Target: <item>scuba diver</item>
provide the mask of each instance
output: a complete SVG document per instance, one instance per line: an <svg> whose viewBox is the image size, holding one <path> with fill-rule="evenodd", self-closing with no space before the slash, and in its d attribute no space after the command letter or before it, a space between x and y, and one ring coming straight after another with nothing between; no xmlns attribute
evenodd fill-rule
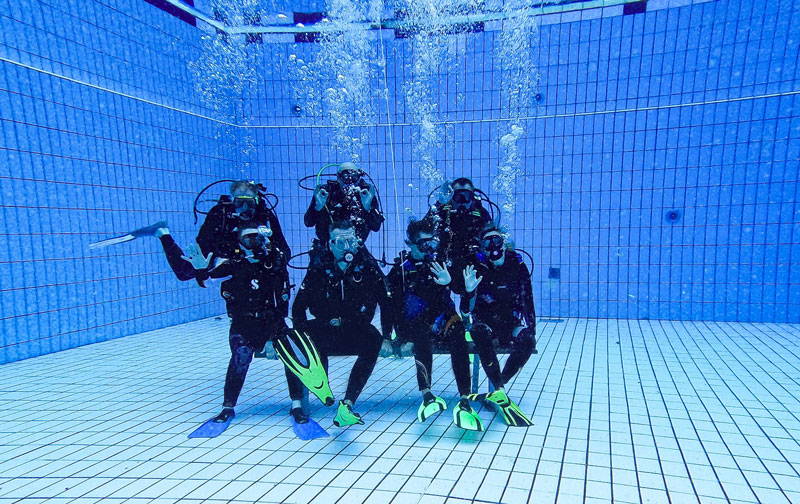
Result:
<svg viewBox="0 0 800 504"><path fill-rule="evenodd" d="M230 197L224 196L220 197L218 203L209 210L196 238L197 243L205 255L212 253L216 257L230 257L234 250L239 246L236 234L237 229L255 222L261 223L269 226L272 231L271 242L273 248L281 253L280 262L288 261L291 256L291 252L282 230L276 214L266 203L266 196L263 185L248 180L240 180L231 182L230 191Z"/></svg>
<svg viewBox="0 0 800 504"><path fill-rule="evenodd" d="M364 423L359 414L353 411L354 404L367 382L376 363L381 346L381 334L371 322L379 303L381 308L381 321L384 337L391 333L391 325L387 318L389 313L389 295L385 277L356 234L356 229L349 220L333 222L325 234L328 238L328 250L315 265L310 267L297 294L292 310L293 327L308 334L318 350L325 370L328 366L328 356L335 353L350 355L355 354L357 358L350 374L344 399L340 401L334 423L338 427ZM300 406L303 393L300 381L293 376L288 376L290 396L293 402L293 414ZM316 318L308 320L306 309Z"/></svg>
<svg viewBox="0 0 800 504"><path fill-rule="evenodd" d="M315 227L316 234L310 254L310 266L315 265L321 260L327 249L326 245L329 240L329 228L332 223L338 221L349 221L355 230L356 236L364 244L370 233L379 230L384 220L376 198L377 194L375 186L362 178L366 174L349 161L339 165L336 179L316 186L309 206L304 216L304 224L308 227Z"/></svg>
<svg viewBox="0 0 800 504"><path fill-rule="evenodd" d="M262 225L257 227L241 227L236 232L239 246L230 258L217 258L212 261L211 254L204 256L201 248L196 245L188 246L185 254L181 253L181 258L194 271L194 275L201 284L208 278L231 277L221 283L221 294L226 303L227 312L231 320L229 339L231 355L225 379L223 409L217 416L209 420L188 437L215 437L226 429L235 415L234 409L243 386L254 352L261 350L270 338L282 333L286 329L285 318L288 314L288 305L290 286L286 265L278 266L283 256L272 244L270 229ZM186 267L174 271L185 275L190 272ZM180 250L176 244L171 253L176 254Z"/></svg>
<svg viewBox="0 0 800 504"><path fill-rule="evenodd" d="M430 219L435 223L436 235L440 241L439 250L440 260L451 266L454 271L462 271L479 250L478 236L480 232L492 219L488 210L483 207L481 199L477 197L474 185L470 179L462 177L444 185L439 193L439 199L426 214L425 218ZM450 288L453 292L460 295L464 294L464 284L457 276Z"/></svg>
<svg viewBox="0 0 800 504"><path fill-rule="evenodd" d="M423 398L417 415L420 422L447 408L445 401L431 392L433 364L432 344L434 340L450 350L452 366L459 392L465 399L470 392L470 374L468 346L465 336L465 326L456 311L450 292L451 277L445 265L435 262L438 240L434 235L434 227L432 221L423 219L410 222L407 228L407 244L411 251L401 253L387 277L392 303L391 321L403 350L401 354L406 355L408 346L412 346L415 358L418 386ZM471 425L477 429L480 419L465 400L466 410L457 415L456 423L460 426ZM387 356L392 354L392 341L384 339L380 355ZM475 282L474 276L470 281Z"/></svg>
<svg viewBox="0 0 800 504"><path fill-rule="evenodd" d="M492 223L483 230L480 240L481 251L477 256L477 268L482 277L480 285L471 295L462 297L460 309L463 314L471 314L472 320L470 331L473 337L498 340L501 346L510 347L510 354L501 373L502 383L507 384L525 364L533 353L536 353L536 317L531 286L530 274L520 255L514 251L513 246L504 236L500 229Z"/></svg>
<svg viewBox="0 0 800 504"><path fill-rule="evenodd" d="M283 252L271 244L272 230L267 224L236 229L239 246L228 250L231 254L231 258L217 257L212 259L213 253L204 254L200 246L194 243L184 252L173 239L164 220L149 227L142 236L153 235L160 239L167 259L177 278L182 281L195 278L202 287L209 278L232 277L222 282L221 290L231 322L229 337L231 356L225 382L223 408L220 414L206 422L190 434L188 438L205 437L216 437L226 430L235 414L234 410L255 352L262 350L267 358L278 357L285 365L286 376L294 375L326 405L332 405L334 400L329 388L326 371L322 366L315 346L304 335L288 330L284 320L288 316L289 292L293 286L289 284L288 261ZM299 408L291 408L290 412L294 431L301 439L307 440L329 435ZM298 353L304 365L296 365Z"/></svg>

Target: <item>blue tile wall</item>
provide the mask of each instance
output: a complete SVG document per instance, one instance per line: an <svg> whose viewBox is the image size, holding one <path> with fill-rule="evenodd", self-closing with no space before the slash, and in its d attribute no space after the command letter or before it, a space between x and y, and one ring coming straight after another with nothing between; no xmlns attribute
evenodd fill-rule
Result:
<svg viewBox="0 0 800 504"><path fill-rule="evenodd" d="M215 289L201 289L193 282L180 283L173 277L156 239L140 240L94 251L87 244L166 218L177 241L186 245L197 232L191 216L191 203L198 188L231 172L232 161L218 157L214 122L200 117L207 114L196 96L186 63L196 54L200 31L144 2L104 1L67 2L25 0L6 3L0 14L0 226L3 240L0 248L0 364L221 313L225 310Z"/></svg>
<svg viewBox="0 0 800 504"><path fill-rule="evenodd" d="M518 245L533 253L536 303L542 316L800 322L800 208L797 204L800 145L800 81L797 70L800 35L798 2L708 1L653 1L645 13L622 16L622 6L542 16L535 58L539 66L542 102L526 111L525 174L518 183L516 215L505 216ZM253 166L259 176L273 182L293 245L299 250L313 236L300 222L311 194L297 188L295 181L338 157L330 148L330 133L325 116L293 115L289 107L303 98L294 96L289 55L309 60L315 56L315 45L274 42L264 54L258 87L245 97L260 153ZM445 176L468 175L492 196L491 181L498 173L499 140L505 116L499 70L493 63L492 47L499 41L491 25L485 33L453 36L458 58L439 77L439 119L450 122L437 161ZM388 81L379 78L375 85L389 88L393 140L389 147L384 101L377 101L381 123L368 128L369 140L361 154L365 167L376 177L387 213L387 234L371 237L369 245L376 255L395 256L408 213L425 212L427 191L416 167L411 145L414 130L401 88L413 52L408 41L387 38ZM561 279L547 278L550 267L561 268Z"/></svg>

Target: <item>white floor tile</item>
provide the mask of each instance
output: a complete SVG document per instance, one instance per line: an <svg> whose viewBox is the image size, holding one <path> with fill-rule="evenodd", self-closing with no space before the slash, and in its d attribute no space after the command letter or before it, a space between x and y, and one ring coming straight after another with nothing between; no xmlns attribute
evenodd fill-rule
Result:
<svg viewBox="0 0 800 504"><path fill-rule="evenodd" d="M538 338L539 351L508 388L509 394L535 422L528 430L507 427L497 415L479 407L487 431L478 434L454 428L449 410L419 425L415 417L419 397L410 360L381 359L357 406L367 424L341 429L332 426L333 411L312 402L313 415L332 437L308 442L295 439L286 416L289 405L281 365L276 361L255 360L230 429L214 440L186 439L186 435L219 410L227 358L225 324L210 319L0 366L0 405L11 421L0 424L0 502L51 500L55 502L254 502L470 502L474 499L504 502L668 502L793 502L800 497L800 415L798 327L789 325L570 319L541 325ZM434 389L452 406L458 398L447 357L436 356ZM343 394L352 358L331 359L331 382L335 394Z"/></svg>

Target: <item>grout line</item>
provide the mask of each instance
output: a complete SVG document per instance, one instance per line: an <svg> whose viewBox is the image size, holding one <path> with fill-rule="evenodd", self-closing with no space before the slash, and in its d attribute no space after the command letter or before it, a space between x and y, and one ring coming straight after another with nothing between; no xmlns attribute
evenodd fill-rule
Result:
<svg viewBox="0 0 800 504"><path fill-rule="evenodd" d="M739 102L800 95L800 90L784 92L684 103L582 112L561 113L516 117L504 117L480 119L448 120L431 122L435 125L449 125L495 123L515 121L527 121L562 118L600 116L604 115L665 110ZM236 124L132 95L42 69L0 56L0 61L15 65L20 67L74 83L176 112L218 123L229 127L247 129L334 129L335 125L324 124L248 125ZM352 128L375 128L382 127L386 128L418 126L422 123L412 122L396 122L391 124L380 123L352 124Z"/></svg>

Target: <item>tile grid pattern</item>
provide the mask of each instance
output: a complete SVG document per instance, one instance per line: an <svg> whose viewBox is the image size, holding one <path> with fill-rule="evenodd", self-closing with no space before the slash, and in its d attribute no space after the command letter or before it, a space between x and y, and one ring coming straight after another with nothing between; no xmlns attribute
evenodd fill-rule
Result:
<svg viewBox="0 0 800 504"><path fill-rule="evenodd" d="M229 178L231 161L218 153L215 123L196 114L205 115L186 64L197 56L201 31L146 3L114 1L62 2L28 0L9 2L0 11L0 230L3 239L0 245L0 363L17 360L217 314L225 311L219 296L196 288L195 283L176 283L155 238L93 251L87 245L166 218L177 241L185 245L195 237L190 206L198 189L217 178Z"/></svg>
<svg viewBox="0 0 800 504"><path fill-rule="evenodd" d="M333 412L315 403L311 413L333 436L306 443L295 439L288 422L285 380L278 362L255 360L231 428L215 440L188 440L185 435L219 409L227 350L225 320L208 319L4 365L0 370L0 405L8 418L0 427L0 502L249 502L453 502L585 502L594 503L681 502L788 503L800 501L800 412L796 373L800 366L797 325L569 319L541 324L538 353L510 386L510 394L535 421L527 431L509 428L490 412L482 411L486 433L466 433L452 425L450 410L423 425L414 421L419 398L409 360L381 359L357 406L368 425L340 430L331 425ZM457 394L446 356L436 356L434 389L452 405ZM335 358L331 368L333 393L343 391L352 358Z"/></svg>
<svg viewBox="0 0 800 504"><path fill-rule="evenodd" d="M542 22L534 61L542 75L539 88L544 100L529 111L522 151L525 172L515 189L519 205L516 215L504 217L519 244L534 254L534 290L541 310L554 316L784 322L800 322L800 273L795 266L800 250L797 197L800 172L800 83L797 56L800 52L800 6L795 2L761 2L726 0L713 2L659 2L661 8L630 16L605 8L599 17L584 13ZM263 179L281 173L274 182L301 248L310 238L298 221L310 197L293 181L342 156L331 148L324 116L291 113L294 102L306 107L302 97L293 96L295 65L315 59L315 44L274 43L277 48L264 54L258 87L250 98L251 122L271 129L252 128L260 150L253 166ZM439 119L453 122L442 128L444 144L434 156L445 177L470 176L494 198L501 199L492 186L500 160L498 140L503 135L504 99L500 94L500 72L493 52L499 40L496 30L453 37L448 50L456 56L438 77ZM394 214L393 194L399 194L400 224L388 215L389 236L385 243L378 236L370 243L391 258L401 245L402 228L408 215L424 213L428 189L418 175L418 159L412 148L419 126L413 125L402 87L414 56L409 41L385 39L388 83L380 74L374 84L377 124L354 132L370 138L360 154L364 165L375 177L389 211ZM386 125L386 100L377 98L387 85L393 127ZM560 280L547 278L551 266L561 270ZM397 164L397 182L392 171L392 150ZM667 220L673 210L678 220Z"/></svg>
<svg viewBox="0 0 800 504"><path fill-rule="evenodd" d="M536 301L541 310L554 316L575 316L796 322L800 314L800 284L797 191L800 151L798 67L798 3L725 0L716 2L653 2L647 13L623 16L620 9L598 9L542 18L537 56L544 99L525 127L530 133L523 147L527 170L518 187L519 213L508 218L518 244L534 253ZM186 284L161 285L170 275L156 243L134 243L107 253L88 254L85 243L167 216L181 244L190 241L196 231L187 211L194 191L213 179L229 175L239 159L228 159L214 123L167 107L203 114L185 65L197 57L200 31L144 2L97 1L66 6L43 0L13 1L3 13L0 34L0 167L6 247L0 247L0 261L12 283L0 287L1 363L222 312L220 300ZM279 129L253 129L259 149L250 174L265 181L283 199L279 211L296 252L306 248L311 235L299 224L310 194L298 190L295 180L335 157L317 117L293 118L289 111L291 88L288 53L312 57L315 45L274 42L252 47L265 53L258 88L244 97L255 123ZM498 164L499 117L504 113L492 51L498 32L453 36L456 61L437 89L443 118L454 122L445 129L445 144L437 155L446 176L469 174L488 192ZM411 149L416 126L393 126L391 147L385 125L370 126L364 164L377 176L387 214L386 233L375 236L370 245L391 261L399 245L407 215L424 211L427 189L413 169L417 161ZM376 90L388 85L394 123L410 119L401 91L413 50L385 33L389 82L375 81ZM664 224L663 217L673 208L683 212L679 224ZM562 268L560 281L547 278L550 267ZM376 100L379 121L383 121L384 100ZM38 195L35 204L17 199L31 193ZM390 160L392 147L397 161L397 177ZM40 242L44 237L58 245L48 249Z"/></svg>

